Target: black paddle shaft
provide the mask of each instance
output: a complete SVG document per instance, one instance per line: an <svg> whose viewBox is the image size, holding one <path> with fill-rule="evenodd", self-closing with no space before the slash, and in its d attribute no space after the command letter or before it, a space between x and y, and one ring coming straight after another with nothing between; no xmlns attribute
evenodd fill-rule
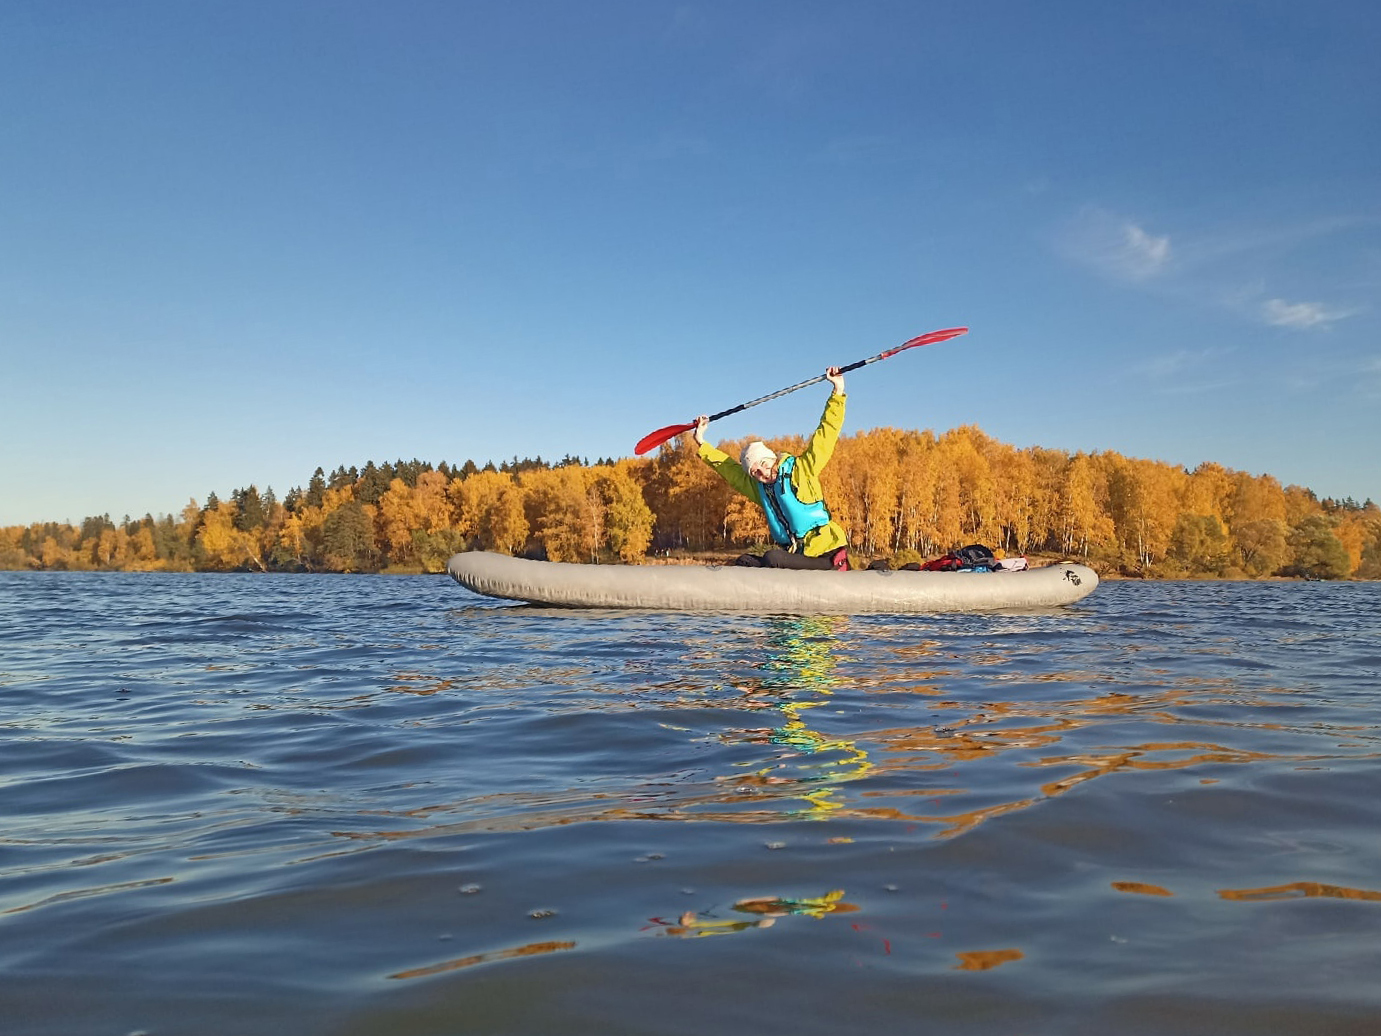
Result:
<svg viewBox="0 0 1381 1036"><path fill-rule="evenodd" d="M709 416L710 421L717 420L798 390L827 380L828 375L820 375L754 400ZM856 370L866 365L885 358L901 350L892 350L870 358L852 363L839 369L841 374Z"/></svg>

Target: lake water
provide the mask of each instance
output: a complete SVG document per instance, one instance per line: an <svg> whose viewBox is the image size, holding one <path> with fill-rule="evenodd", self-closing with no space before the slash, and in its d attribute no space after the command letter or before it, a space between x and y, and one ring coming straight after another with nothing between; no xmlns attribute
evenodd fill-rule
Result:
<svg viewBox="0 0 1381 1036"><path fill-rule="evenodd" d="M0 573L0 1031L7 1036L626 1034L753 1036L866 1032L997 1034L1372 1034L1381 1027L1381 584L1111 582L1071 609L985 616L790 618L558 611L490 602L436 577Z"/></svg>

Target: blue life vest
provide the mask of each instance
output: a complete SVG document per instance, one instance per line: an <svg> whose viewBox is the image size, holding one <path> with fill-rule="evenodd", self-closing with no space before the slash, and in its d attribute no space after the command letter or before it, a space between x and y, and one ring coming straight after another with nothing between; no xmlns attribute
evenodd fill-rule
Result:
<svg viewBox="0 0 1381 1036"><path fill-rule="evenodd" d="M791 549L811 531L829 523L831 516L823 501L808 503L803 502L796 496L790 477L796 460L795 456L788 456L780 463L776 480L770 484L758 483L759 502L764 510L772 539L781 546Z"/></svg>

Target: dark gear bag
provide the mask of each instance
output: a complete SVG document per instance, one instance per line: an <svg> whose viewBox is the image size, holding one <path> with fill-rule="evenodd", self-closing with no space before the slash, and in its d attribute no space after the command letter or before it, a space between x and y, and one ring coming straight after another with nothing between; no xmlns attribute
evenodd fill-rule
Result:
<svg viewBox="0 0 1381 1036"><path fill-rule="evenodd" d="M996 559L991 549L981 544L971 544L952 552L961 562L960 568L985 568L990 570Z"/></svg>
<svg viewBox="0 0 1381 1036"><path fill-rule="evenodd" d="M919 566L920 571L955 571L963 569L982 571L991 571L995 557L990 549L980 544L970 544Z"/></svg>

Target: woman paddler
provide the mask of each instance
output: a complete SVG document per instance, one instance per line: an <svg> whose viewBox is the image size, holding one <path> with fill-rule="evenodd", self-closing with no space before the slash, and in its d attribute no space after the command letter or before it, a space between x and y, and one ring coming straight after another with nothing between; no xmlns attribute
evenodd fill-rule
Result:
<svg viewBox="0 0 1381 1036"><path fill-rule="evenodd" d="M843 377L838 367L827 368L826 376L832 387L818 427L800 455L778 456L761 441L753 441L743 448L739 464L704 439L709 417L699 416L693 433L701 457L734 489L763 508L772 539L777 545L760 556L745 553L734 562L738 565L782 568L848 570L847 533L831 516L824 502L819 474L833 453L844 419L846 397Z"/></svg>

